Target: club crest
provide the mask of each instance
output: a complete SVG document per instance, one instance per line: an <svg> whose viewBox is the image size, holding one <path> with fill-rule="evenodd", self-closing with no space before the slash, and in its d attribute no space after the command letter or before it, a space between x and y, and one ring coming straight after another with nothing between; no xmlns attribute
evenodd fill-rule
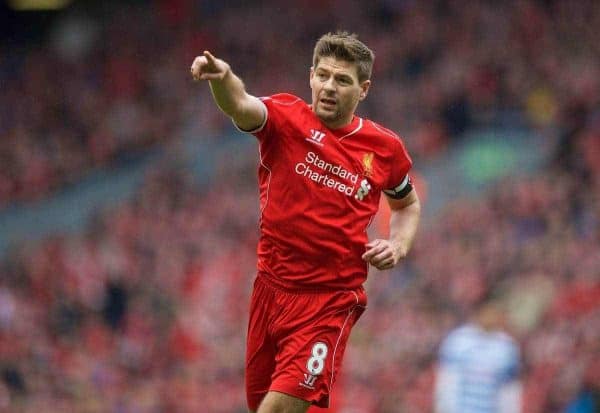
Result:
<svg viewBox="0 0 600 413"><path fill-rule="evenodd" d="M373 163L374 153L370 152L369 153L365 153L362 160L363 166L363 172L366 177L371 177L373 173Z"/></svg>

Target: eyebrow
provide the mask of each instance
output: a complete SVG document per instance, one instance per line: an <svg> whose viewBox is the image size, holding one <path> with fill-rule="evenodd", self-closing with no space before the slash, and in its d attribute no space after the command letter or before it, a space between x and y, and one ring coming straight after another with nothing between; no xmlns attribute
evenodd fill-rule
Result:
<svg viewBox="0 0 600 413"><path fill-rule="evenodd" d="M352 76L346 73L336 73L335 72L334 77L347 79L352 81L354 80ZM316 72L320 72L319 71L328 73L332 73L332 71L324 68L322 67L318 67L316 70Z"/></svg>

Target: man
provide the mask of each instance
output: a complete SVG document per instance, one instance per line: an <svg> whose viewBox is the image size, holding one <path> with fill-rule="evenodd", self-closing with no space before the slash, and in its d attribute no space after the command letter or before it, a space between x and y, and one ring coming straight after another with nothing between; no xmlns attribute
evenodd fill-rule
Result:
<svg viewBox="0 0 600 413"><path fill-rule="evenodd" d="M520 361L520 354L518 346L512 338L504 332L504 317L499 303L487 301L480 304L476 310L472 321L453 330L442 343L440 350L440 361L436 379L435 396L436 413L521 413L521 384L519 379Z"/></svg>
<svg viewBox="0 0 600 413"><path fill-rule="evenodd" d="M325 35L316 43L310 75L313 102L309 105L289 93L260 98L250 95L226 62L206 51L194 60L191 69L194 80L208 80L216 104L241 130L258 137L260 158L259 175L261 218L258 251L258 272L251 300L246 363L246 386L248 405L251 412L266 413L305 413L311 404L327 408L332 385L339 369L350 330L366 307L366 297L362 285L367 276L368 263L381 270L392 268L407 254L416 232L420 213L420 204L408 174L412 163L400 139L395 134L371 121L354 115L357 105L368 95L374 53L353 35L340 32ZM382 190L387 195L391 211L389 240L377 239L368 242L366 230L376 212Z"/></svg>

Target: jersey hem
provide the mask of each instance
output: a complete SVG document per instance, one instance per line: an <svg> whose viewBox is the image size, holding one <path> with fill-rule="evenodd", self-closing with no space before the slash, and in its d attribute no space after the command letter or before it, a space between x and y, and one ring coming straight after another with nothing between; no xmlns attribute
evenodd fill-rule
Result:
<svg viewBox="0 0 600 413"><path fill-rule="evenodd" d="M355 291L363 288L362 285L349 288L338 287L340 288L332 287L323 287L299 286L292 283L282 281L263 271L259 271L256 278L261 282L263 282L273 288L285 293L300 294L323 294L344 291Z"/></svg>
<svg viewBox="0 0 600 413"><path fill-rule="evenodd" d="M315 406L322 408L330 408L329 398L330 399L328 394L320 399L316 399L312 398L311 400L307 400L307 397L301 395L294 391L289 389L282 386L270 386L269 391L281 393L307 402Z"/></svg>

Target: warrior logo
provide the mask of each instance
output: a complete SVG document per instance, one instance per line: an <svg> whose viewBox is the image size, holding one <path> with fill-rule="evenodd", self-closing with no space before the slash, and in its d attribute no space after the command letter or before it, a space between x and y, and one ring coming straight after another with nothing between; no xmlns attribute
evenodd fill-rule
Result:
<svg viewBox="0 0 600 413"><path fill-rule="evenodd" d="M309 388L314 389L314 385L317 378L317 376L305 373L304 374L304 382L299 384L305 387Z"/></svg>
<svg viewBox="0 0 600 413"><path fill-rule="evenodd" d="M308 141L312 143L316 144L320 146L323 146L322 140L324 139L326 133L313 129L310 130L311 135L310 138L304 138Z"/></svg>

